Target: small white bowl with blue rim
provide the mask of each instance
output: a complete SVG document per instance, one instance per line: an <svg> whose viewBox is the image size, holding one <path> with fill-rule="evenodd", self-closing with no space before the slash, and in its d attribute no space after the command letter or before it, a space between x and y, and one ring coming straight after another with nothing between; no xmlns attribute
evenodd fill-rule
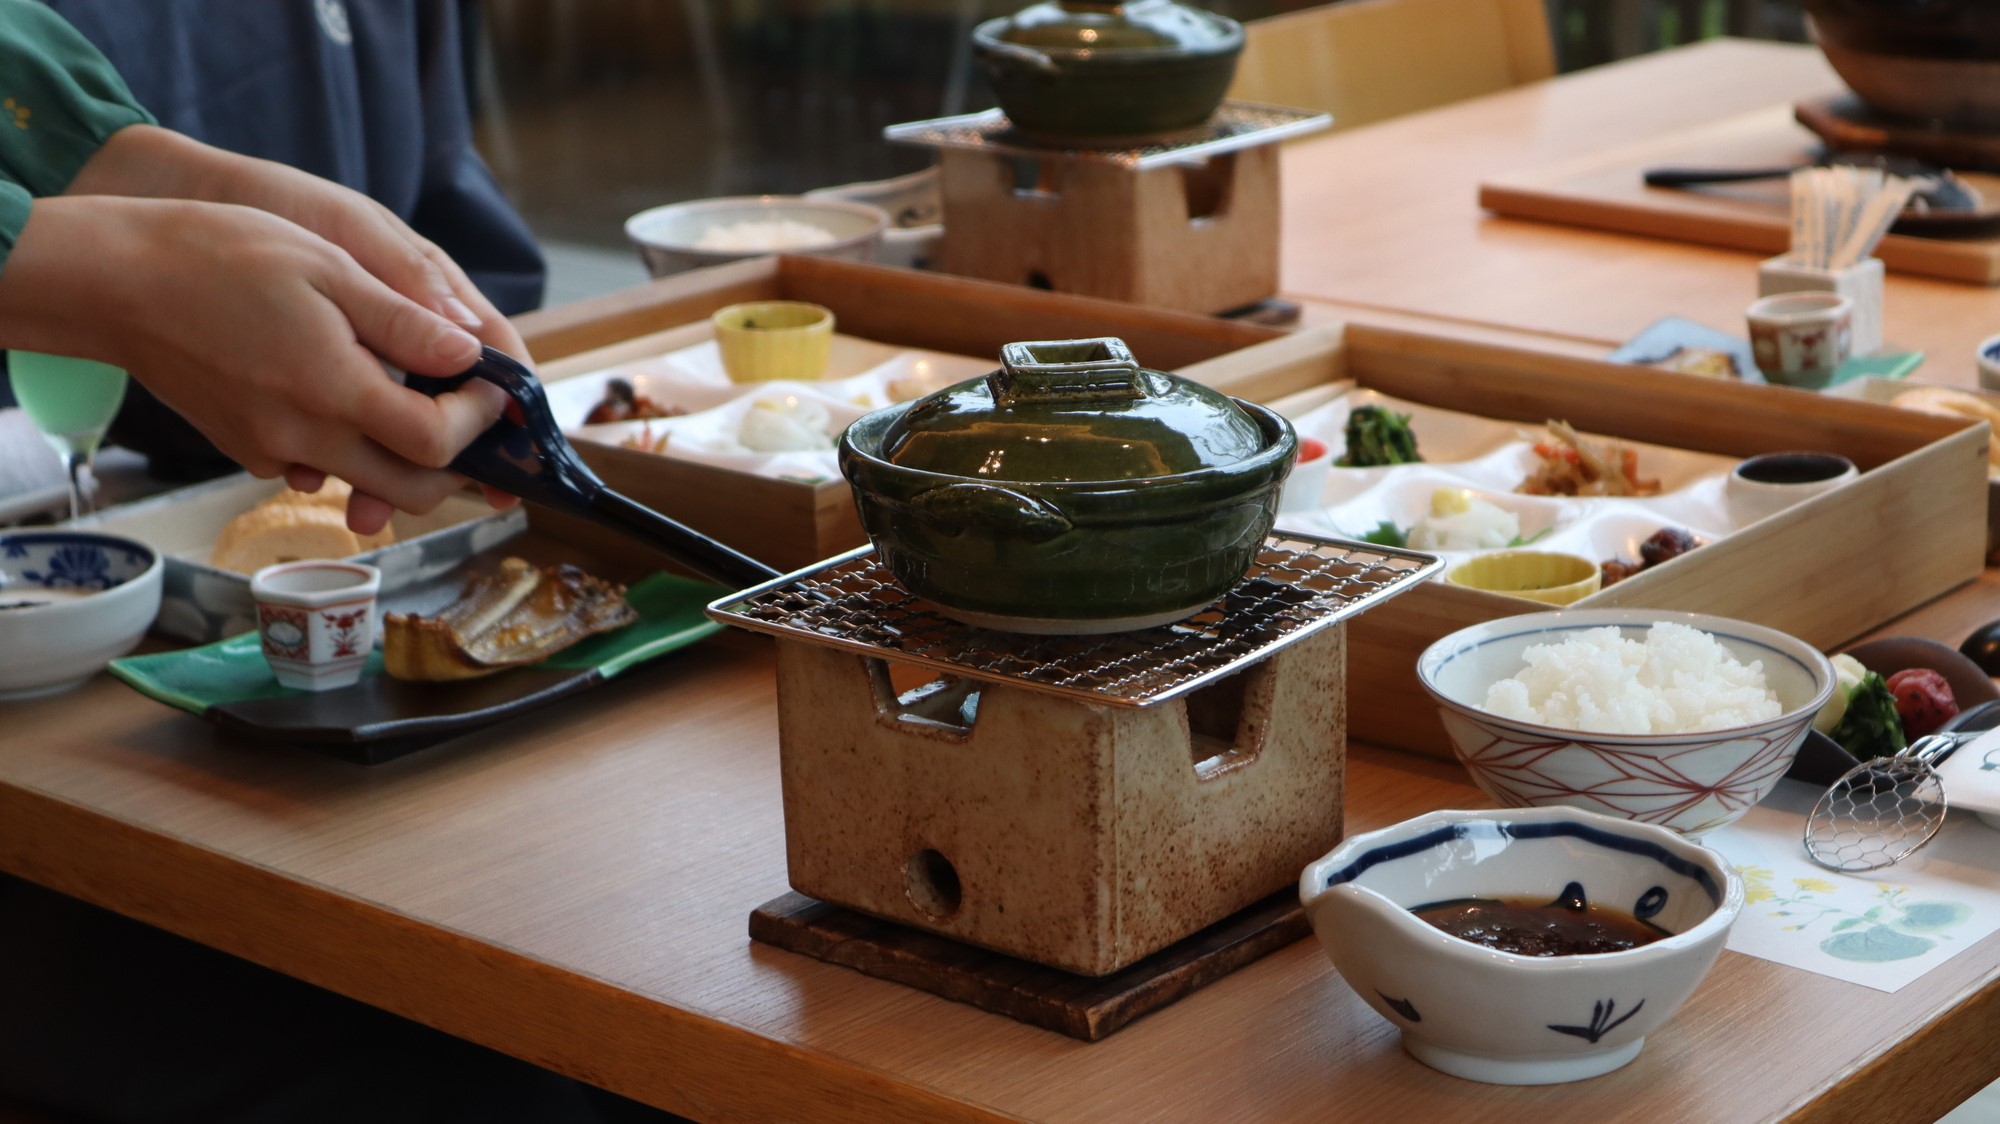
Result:
<svg viewBox="0 0 2000 1124"><path fill-rule="evenodd" d="M1400 1029L1405 1050L1424 1064L1454 1076L1495 1084L1526 1085L1576 1081L1616 1070L1639 1055L1646 1036L1673 1016L1711 968L1743 903L1743 883L1722 855L1663 828L1569 808L1440 811L1350 839L1302 872L1300 897L1319 942L1346 983L1375 1011ZM1617 952L1541 957L1507 953L1448 934L1415 915L1416 908L1464 899L1519 898L1553 901L1576 896L1627 911L1668 934L1648 944Z"/></svg>
<svg viewBox="0 0 2000 1124"><path fill-rule="evenodd" d="M1990 391L2000 391L2000 333L1983 339L1978 345L1975 356L1979 384L1984 389Z"/></svg>
<svg viewBox="0 0 2000 1124"><path fill-rule="evenodd" d="M1814 647L1777 630L1715 615L1647 609L1572 609L1500 618L1463 629L1434 642L1418 659L1418 678L1434 699L1455 754L1478 786L1501 804L1512 806L1568 805L1656 824L1695 836L1733 822L1766 796L1787 771L1816 714L1830 697L1836 680L1829 660ZM1483 708L1490 686L1524 669L1523 651L1532 645L1557 643L1584 630L1615 626L1624 638L1643 641L1647 628L1660 621L1678 623L1709 633L1738 662L1758 661L1782 711L1777 717L1749 725L1701 732L1632 734L1567 730L1497 715Z"/></svg>
<svg viewBox="0 0 2000 1124"><path fill-rule="evenodd" d="M126 538L76 529L0 531L0 700L18 700L58 693L80 685L112 660L134 649L151 625L160 609L163 566L161 556L147 544Z"/></svg>

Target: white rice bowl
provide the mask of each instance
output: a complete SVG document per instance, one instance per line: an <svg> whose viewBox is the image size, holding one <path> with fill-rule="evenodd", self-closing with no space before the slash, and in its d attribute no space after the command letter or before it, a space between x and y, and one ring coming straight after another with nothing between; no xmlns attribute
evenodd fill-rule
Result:
<svg viewBox="0 0 2000 1124"><path fill-rule="evenodd" d="M1660 734L1701 732L1756 725L1782 716L1784 709L1766 681L1761 660L1740 663L1712 635L1683 624L1662 621L1648 629L1643 641L1623 638L1618 629L1608 626L1569 634L1559 642L1530 645L1521 654L1527 665L1515 675L1495 681L1487 690L1484 709L1496 715L1550 727L1595 733Z"/></svg>
<svg viewBox="0 0 2000 1124"><path fill-rule="evenodd" d="M1834 671L1823 653L1795 637L1756 624L1712 615L1648 609L1568 609L1498 618L1462 629L1433 642L1418 660L1418 679L1437 704L1443 730L1471 780L1500 804L1510 806L1564 804L1699 834L1731 822L1768 794L1788 768L1811 721L1835 687Z"/></svg>

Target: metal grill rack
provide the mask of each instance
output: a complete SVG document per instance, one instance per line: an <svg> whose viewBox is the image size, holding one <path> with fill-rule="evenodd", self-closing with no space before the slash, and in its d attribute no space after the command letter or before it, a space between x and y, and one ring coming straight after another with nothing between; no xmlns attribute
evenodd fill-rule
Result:
<svg viewBox="0 0 2000 1124"><path fill-rule="evenodd" d="M1018 134L1000 110L893 125L884 130L884 138L892 142L939 148L987 151L999 155L1038 158L1053 156L1114 162L1139 170L1181 162L1196 162L1221 153L1268 144L1329 128L1333 119L1327 114L1307 110L1233 101L1225 102L1207 122L1139 147L1098 149L1050 147Z"/></svg>
<svg viewBox="0 0 2000 1124"><path fill-rule="evenodd" d="M1344 540L1274 532L1246 575L1229 594L1185 622L1133 632L1077 637L1032 636L981 629L952 620L902 588L867 546L711 604L708 615L728 625L928 668L942 674L1011 685L1102 705L1141 707L1166 701L1241 669L1307 636L1403 593L1442 569L1444 562L1432 555Z"/></svg>

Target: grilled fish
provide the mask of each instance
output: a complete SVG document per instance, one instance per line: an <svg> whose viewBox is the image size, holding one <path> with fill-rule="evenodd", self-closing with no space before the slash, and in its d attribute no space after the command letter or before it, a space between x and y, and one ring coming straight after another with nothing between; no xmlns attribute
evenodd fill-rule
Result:
<svg viewBox="0 0 2000 1124"><path fill-rule="evenodd" d="M391 613L384 618L384 667L389 675L404 680L439 681L473 678L542 660L592 635L629 625L638 617L624 599L624 587L598 579L573 566L539 568L519 558L507 558L496 573L472 578L456 601L432 617Z"/></svg>

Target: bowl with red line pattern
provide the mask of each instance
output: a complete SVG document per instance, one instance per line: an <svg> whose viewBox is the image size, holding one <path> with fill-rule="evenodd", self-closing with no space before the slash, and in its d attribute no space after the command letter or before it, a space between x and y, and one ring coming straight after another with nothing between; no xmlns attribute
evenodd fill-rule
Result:
<svg viewBox="0 0 2000 1124"><path fill-rule="evenodd" d="M1439 714L1457 756L1479 788L1506 806L1566 805L1662 826L1696 836L1734 821L1771 791L1790 765L1816 713L1829 697L1836 681L1829 660L1813 646L1777 630L1725 617L1647 609L1573 609L1500 618L1455 632L1434 643L1419 659L1417 676L1438 704ZM1622 639L1641 641L1652 624L1680 623L1710 635L1739 664L1756 664L1778 707L1775 715L1694 732L1644 733L1579 730L1504 716L1487 709L1489 688L1523 669L1530 646L1557 643L1590 629L1615 628ZM1662 680L1662 690L1678 689L1670 676Z"/></svg>

